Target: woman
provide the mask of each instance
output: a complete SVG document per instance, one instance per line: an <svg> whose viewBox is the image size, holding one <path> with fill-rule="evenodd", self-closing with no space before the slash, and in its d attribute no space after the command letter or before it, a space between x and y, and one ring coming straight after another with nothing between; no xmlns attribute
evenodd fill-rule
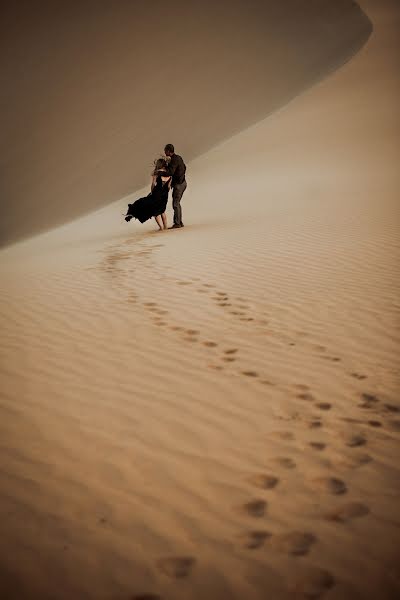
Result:
<svg viewBox="0 0 400 600"><path fill-rule="evenodd" d="M167 169L167 162L162 158L155 161L155 167L152 175L151 192L147 197L140 198L133 203L128 205L128 210L124 219L128 222L133 218L137 219L142 223L154 217L160 230L167 229L167 225L166 208L168 200L168 195L171 185L171 178L168 174Z"/></svg>

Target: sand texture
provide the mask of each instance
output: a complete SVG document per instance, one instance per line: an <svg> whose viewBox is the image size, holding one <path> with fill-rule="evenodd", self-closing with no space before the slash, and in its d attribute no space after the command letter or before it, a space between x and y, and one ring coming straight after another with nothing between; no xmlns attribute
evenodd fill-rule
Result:
<svg viewBox="0 0 400 600"><path fill-rule="evenodd" d="M316 72L299 73L298 89L305 91L262 120L232 136L224 129L225 140L204 153L199 136L194 145L177 131L177 152L187 150L188 188L182 201L185 229L158 233L154 223L125 223L121 214L147 187L81 218L0 251L0 348L0 597L6 600L389 600L399 597L400 485L399 315L400 301L398 68L400 5L392 0L364 0L361 6L374 28L364 46L342 65L354 27L347 1L337 3L345 47L323 56L318 83L309 88ZM167 140L152 131L146 152ZM286 75L278 54L270 57L283 82ZM309 6L304 19L319 13L318 2L296 3Z"/></svg>

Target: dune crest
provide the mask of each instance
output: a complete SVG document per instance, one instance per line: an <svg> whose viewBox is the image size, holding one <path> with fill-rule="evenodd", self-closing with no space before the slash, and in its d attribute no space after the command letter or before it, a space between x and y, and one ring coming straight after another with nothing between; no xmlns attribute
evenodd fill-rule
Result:
<svg viewBox="0 0 400 600"><path fill-rule="evenodd" d="M9 3L2 11L1 28L2 51L0 59L3 80L0 148L2 157L0 178L3 213L0 226L0 245L5 245L71 220L120 198L147 183L152 161L168 142L173 142L188 162L245 127L258 121L348 59L364 43L371 31L370 21L354 2L347 0L284 0L278 3L271 0L228 0L193 2L177 0L172 5L159 0L151 2L120 2L112 7L108 1L85 1L80 3L41 1L39 12L32 2Z"/></svg>

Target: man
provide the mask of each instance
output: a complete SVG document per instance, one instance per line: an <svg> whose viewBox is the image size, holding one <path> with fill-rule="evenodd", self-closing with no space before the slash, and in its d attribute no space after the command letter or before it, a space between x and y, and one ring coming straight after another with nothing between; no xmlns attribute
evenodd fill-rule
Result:
<svg viewBox="0 0 400 600"><path fill-rule="evenodd" d="M172 144L167 144L164 149L165 155L169 160L168 167L169 174L172 178L171 184L173 192L172 193L174 216L174 223L171 228L171 229L184 227L182 220L182 211L180 202L187 185L185 177L186 170L186 166L181 156L175 154L174 147Z"/></svg>

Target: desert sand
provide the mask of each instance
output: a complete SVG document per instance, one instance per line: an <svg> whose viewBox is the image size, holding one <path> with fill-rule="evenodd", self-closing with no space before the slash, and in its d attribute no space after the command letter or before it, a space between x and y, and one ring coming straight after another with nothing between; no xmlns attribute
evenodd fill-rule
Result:
<svg viewBox="0 0 400 600"><path fill-rule="evenodd" d="M125 223L122 216L127 204L147 191L146 187L78 219L1 250L1 259L0 542L0 595L8 600L58 599L123 600L287 600L291 599L364 600L397 598L399 594L399 374L399 164L398 73L400 6L392 0L364 0L360 5L374 27L367 41L344 65L332 54L315 84L263 119L188 162L188 188L182 201L185 229L157 233L154 223Z"/></svg>

